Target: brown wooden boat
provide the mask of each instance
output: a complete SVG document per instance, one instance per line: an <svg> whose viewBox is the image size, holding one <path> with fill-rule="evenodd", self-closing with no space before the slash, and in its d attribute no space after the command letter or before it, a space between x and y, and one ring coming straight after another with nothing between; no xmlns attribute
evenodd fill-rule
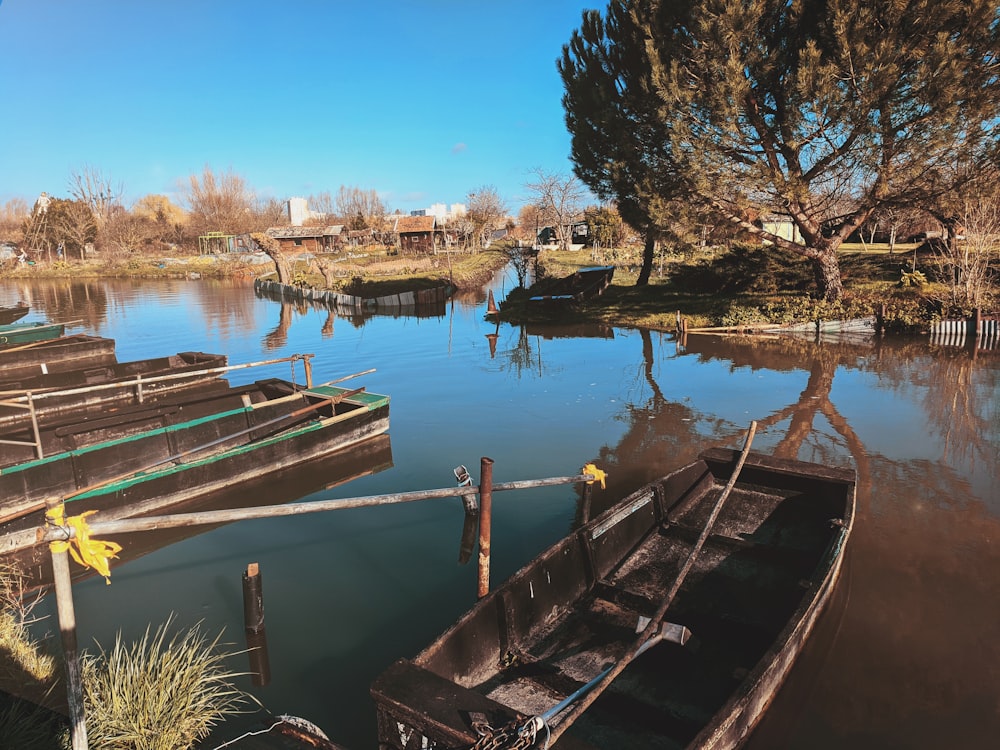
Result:
<svg viewBox="0 0 1000 750"><path fill-rule="evenodd" d="M63 372L84 367L113 364L116 360L114 339L80 334L74 334L51 339L0 349L0 372L4 379L14 379L39 374Z"/></svg>
<svg viewBox="0 0 1000 750"><path fill-rule="evenodd" d="M36 434L32 425L28 424L0 433L0 443L5 446L0 454L0 468L83 448L108 441L124 439L145 432L186 422L242 407L249 401L259 397L259 384L230 386L227 381L222 380L196 388L187 388L160 394L140 404L115 404L89 410L83 409L51 418L42 422Z"/></svg>
<svg viewBox="0 0 1000 750"><path fill-rule="evenodd" d="M172 355L125 362L115 362L58 371L11 377L6 372L0 373L0 392L64 390L120 381L153 378L164 375L223 367L228 363L226 355L197 352L181 352ZM177 378L187 382L188 378ZM163 382L170 384L172 379Z"/></svg>
<svg viewBox="0 0 1000 750"><path fill-rule="evenodd" d="M529 289L528 304L550 306L577 303L598 297L604 292L611 283L614 273L614 266L597 266L579 269L568 276L556 279L545 279L538 282Z"/></svg>
<svg viewBox="0 0 1000 750"><path fill-rule="evenodd" d="M80 418L115 403L143 403L154 400L158 396L181 389L195 388L206 384L227 385L220 373L227 363L226 355L198 352L181 352L175 355L68 371L0 381L0 434L32 426L32 410L37 426L43 426L55 419L70 415Z"/></svg>
<svg viewBox="0 0 1000 750"><path fill-rule="evenodd" d="M30 310L30 306L22 302L12 306L0 306L0 325L7 325L19 320L27 315Z"/></svg>
<svg viewBox="0 0 1000 750"><path fill-rule="evenodd" d="M851 471L750 453L731 486L729 481L742 456L735 450L709 450L696 461L644 487L556 544L479 602L452 627L412 659L400 659L377 678L370 691L377 705L379 746L383 750L538 747L639 749L676 748L736 748L745 741L785 678L829 598L837 580L855 514L855 473Z"/></svg>
<svg viewBox="0 0 1000 750"><path fill-rule="evenodd" d="M288 466L280 466L263 477L232 484L217 492L171 506L169 513L190 513L283 504L296 501L324 489L342 485L363 476L373 475L392 467L391 440L389 434L379 434L318 458ZM222 523L207 525L189 525L116 535L113 540L122 546L113 563L113 567L117 568L152 552L219 527ZM23 593L32 593L50 587L52 583L51 554L47 545L39 545L4 558L16 564L24 579L21 584ZM75 565L71 567L72 581L83 580L99 574L92 568ZM93 518L99 521L106 514L102 513Z"/></svg>

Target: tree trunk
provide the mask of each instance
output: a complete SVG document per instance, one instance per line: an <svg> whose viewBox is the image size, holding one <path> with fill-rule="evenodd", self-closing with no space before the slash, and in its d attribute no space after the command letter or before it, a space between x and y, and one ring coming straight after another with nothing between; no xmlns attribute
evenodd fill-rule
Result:
<svg viewBox="0 0 1000 750"><path fill-rule="evenodd" d="M650 276L654 258L656 241L654 232L647 230L645 237L642 265L635 286L647 286Z"/></svg>
<svg viewBox="0 0 1000 750"><path fill-rule="evenodd" d="M825 250L812 259L816 282L821 298L828 302L835 302L841 299L844 290L837 257L836 250Z"/></svg>
<svg viewBox="0 0 1000 750"><path fill-rule="evenodd" d="M253 232L251 237L263 251L271 258L275 265L279 283L283 285L291 285L293 277L292 266L291 262L284 256L280 249L280 244L266 233L260 232Z"/></svg>

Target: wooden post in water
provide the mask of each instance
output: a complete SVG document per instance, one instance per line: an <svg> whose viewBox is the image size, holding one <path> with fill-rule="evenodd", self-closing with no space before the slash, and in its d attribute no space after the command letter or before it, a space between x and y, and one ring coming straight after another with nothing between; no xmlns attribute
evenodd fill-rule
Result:
<svg viewBox="0 0 1000 750"><path fill-rule="evenodd" d="M64 655L67 697L71 724L71 750L88 750L81 671L77 646L75 615L72 593L71 577L67 550L56 552L50 542L51 555L58 619ZM48 507L59 505L58 500Z"/></svg>
<svg viewBox="0 0 1000 750"><path fill-rule="evenodd" d="M482 457L480 479L479 539L478 598L482 598L488 594L490 589L490 553L492 509L492 472L493 460L487 457Z"/></svg>
<svg viewBox="0 0 1000 750"><path fill-rule="evenodd" d="M312 367L310 358L306 357L304 360L304 370L306 383L306 387L311 389L313 386L312 371Z"/></svg>
<svg viewBox="0 0 1000 750"><path fill-rule="evenodd" d="M253 686L266 686L270 681L270 673L264 619L262 580L258 563L250 563L243 575L243 589L245 632Z"/></svg>

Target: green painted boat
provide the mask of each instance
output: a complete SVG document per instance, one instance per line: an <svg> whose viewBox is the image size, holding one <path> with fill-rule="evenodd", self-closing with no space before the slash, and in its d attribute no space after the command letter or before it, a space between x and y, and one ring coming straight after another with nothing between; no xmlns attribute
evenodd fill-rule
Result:
<svg viewBox="0 0 1000 750"><path fill-rule="evenodd" d="M20 345L38 341L53 339L63 336L65 332L65 324L59 323L54 324L48 323L31 323L29 324L20 324L0 325L0 348Z"/></svg>
<svg viewBox="0 0 1000 750"><path fill-rule="evenodd" d="M100 520L114 520L148 513L210 495L326 455L389 430L389 396L324 384L307 389L280 379L258 381L256 391L245 394L244 406L190 421L0 469L0 553L14 552L35 545L35 530L42 525L46 501L58 497L67 502L67 515L76 515L89 510L100 510Z"/></svg>
<svg viewBox="0 0 1000 750"><path fill-rule="evenodd" d="M343 485L361 477L377 474L393 466L390 436L382 433L318 458L286 467L279 467L262 478L235 483L223 491L201 496L189 502L184 502L170 507L170 514L229 510L291 503L321 490ZM166 526L160 529L116 536L113 540L123 546L115 559L114 566L126 564L152 552L219 527L224 524ZM21 583L22 596L52 587L51 554L47 545L40 545L4 558L15 564L25 578ZM98 575L93 569L72 565L71 574L74 583Z"/></svg>

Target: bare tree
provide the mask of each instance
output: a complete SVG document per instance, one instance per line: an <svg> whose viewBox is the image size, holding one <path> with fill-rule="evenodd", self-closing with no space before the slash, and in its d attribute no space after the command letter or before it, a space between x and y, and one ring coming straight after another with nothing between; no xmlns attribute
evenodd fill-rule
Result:
<svg viewBox="0 0 1000 750"><path fill-rule="evenodd" d="M192 227L196 232L213 231L220 231L232 234L242 234L262 228L257 223L255 210L256 198L253 190L249 188L243 178L230 171L217 176L210 167L206 165L200 178L196 175L190 175L186 196Z"/></svg>
<svg viewBox="0 0 1000 750"><path fill-rule="evenodd" d="M469 193L469 206L466 217L473 225L478 248L485 248L489 246L493 233L505 225L509 209L494 186L488 185Z"/></svg>
<svg viewBox="0 0 1000 750"><path fill-rule="evenodd" d="M273 197L263 199L259 199L255 201L252 209L252 213L254 217L253 224L253 228L259 230L285 223L286 211L286 202Z"/></svg>
<svg viewBox="0 0 1000 750"><path fill-rule="evenodd" d="M89 208L98 229L102 228L116 209L121 207L124 190L122 183L115 183L95 167L87 165L77 171L71 172L69 184L70 194L74 199L83 203Z"/></svg>
<svg viewBox="0 0 1000 750"><path fill-rule="evenodd" d="M569 247L571 223L582 210L587 193L587 189L577 177L562 173L551 173L537 168L531 171L535 178L525 186L530 196L530 203L537 207L539 218L551 225L556 233L560 247L565 250Z"/></svg>
<svg viewBox="0 0 1000 750"><path fill-rule="evenodd" d="M352 230L372 229L378 229L387 213L384 205L375 190L366 190L356 187L347 187L342 185L337 192L335 203L337 213Z"/></svg>
<svg viewBox="0 0 1000 750"><path fill-rule="evenodd" d="M507 239L500 246L501 253L506 256L517 277L519 287L524 288L527 280L528 272L533 260L537 259L537 251L532 246L528 245L517 239Z"/></svg>
<svg viewBox="0 0 1000 750"><path fill-rule="evenodd" d="M22 198L12 198L0 207L0 240L16 242L20 240L23 234L23 227L31 212L26 200Z"/></svg>
<svg viewBox="0 0 1000 750"><path fill-rule="evenodd" d="M124 256L136 253L142 250L146 243L156 235L156 227L155 223L134 212L130 212L120 207L110 213L98 231L98 237L102 248L106 251L115 255Z"/></svg>
<svg viewBox="0 0 1000 750"><path fill-rule="evenodd" d="M89 206L85 202L78 200L63 200L55 199L48 207L47 237L48 241L47 246L50 252L53 245L64 248L67 258L70 249L74 249L78 252L80 259L84 259L87 244L94 242L97 236L97 225Z"/></svg>
<svg viewBox="0 0 1000 750"><path fill-rule="evenodd" d="M337 207L333 197L327 190L318 194L313 195L309 195L307 199L310 210L318 214L323 214L322 224L330 224L337 215Z"/></svg>
<svg viewBox="0 0 1000 750"><path fill-rule="evenodd" d="M965 234L950 237L948 242L933 243L938 276L947 289L947 301L953 309L966 311L983 306L992 301L996 294L997 270L1000 256L1000 194L994 193L968 200L960 213L961 229Z"/></svg>

